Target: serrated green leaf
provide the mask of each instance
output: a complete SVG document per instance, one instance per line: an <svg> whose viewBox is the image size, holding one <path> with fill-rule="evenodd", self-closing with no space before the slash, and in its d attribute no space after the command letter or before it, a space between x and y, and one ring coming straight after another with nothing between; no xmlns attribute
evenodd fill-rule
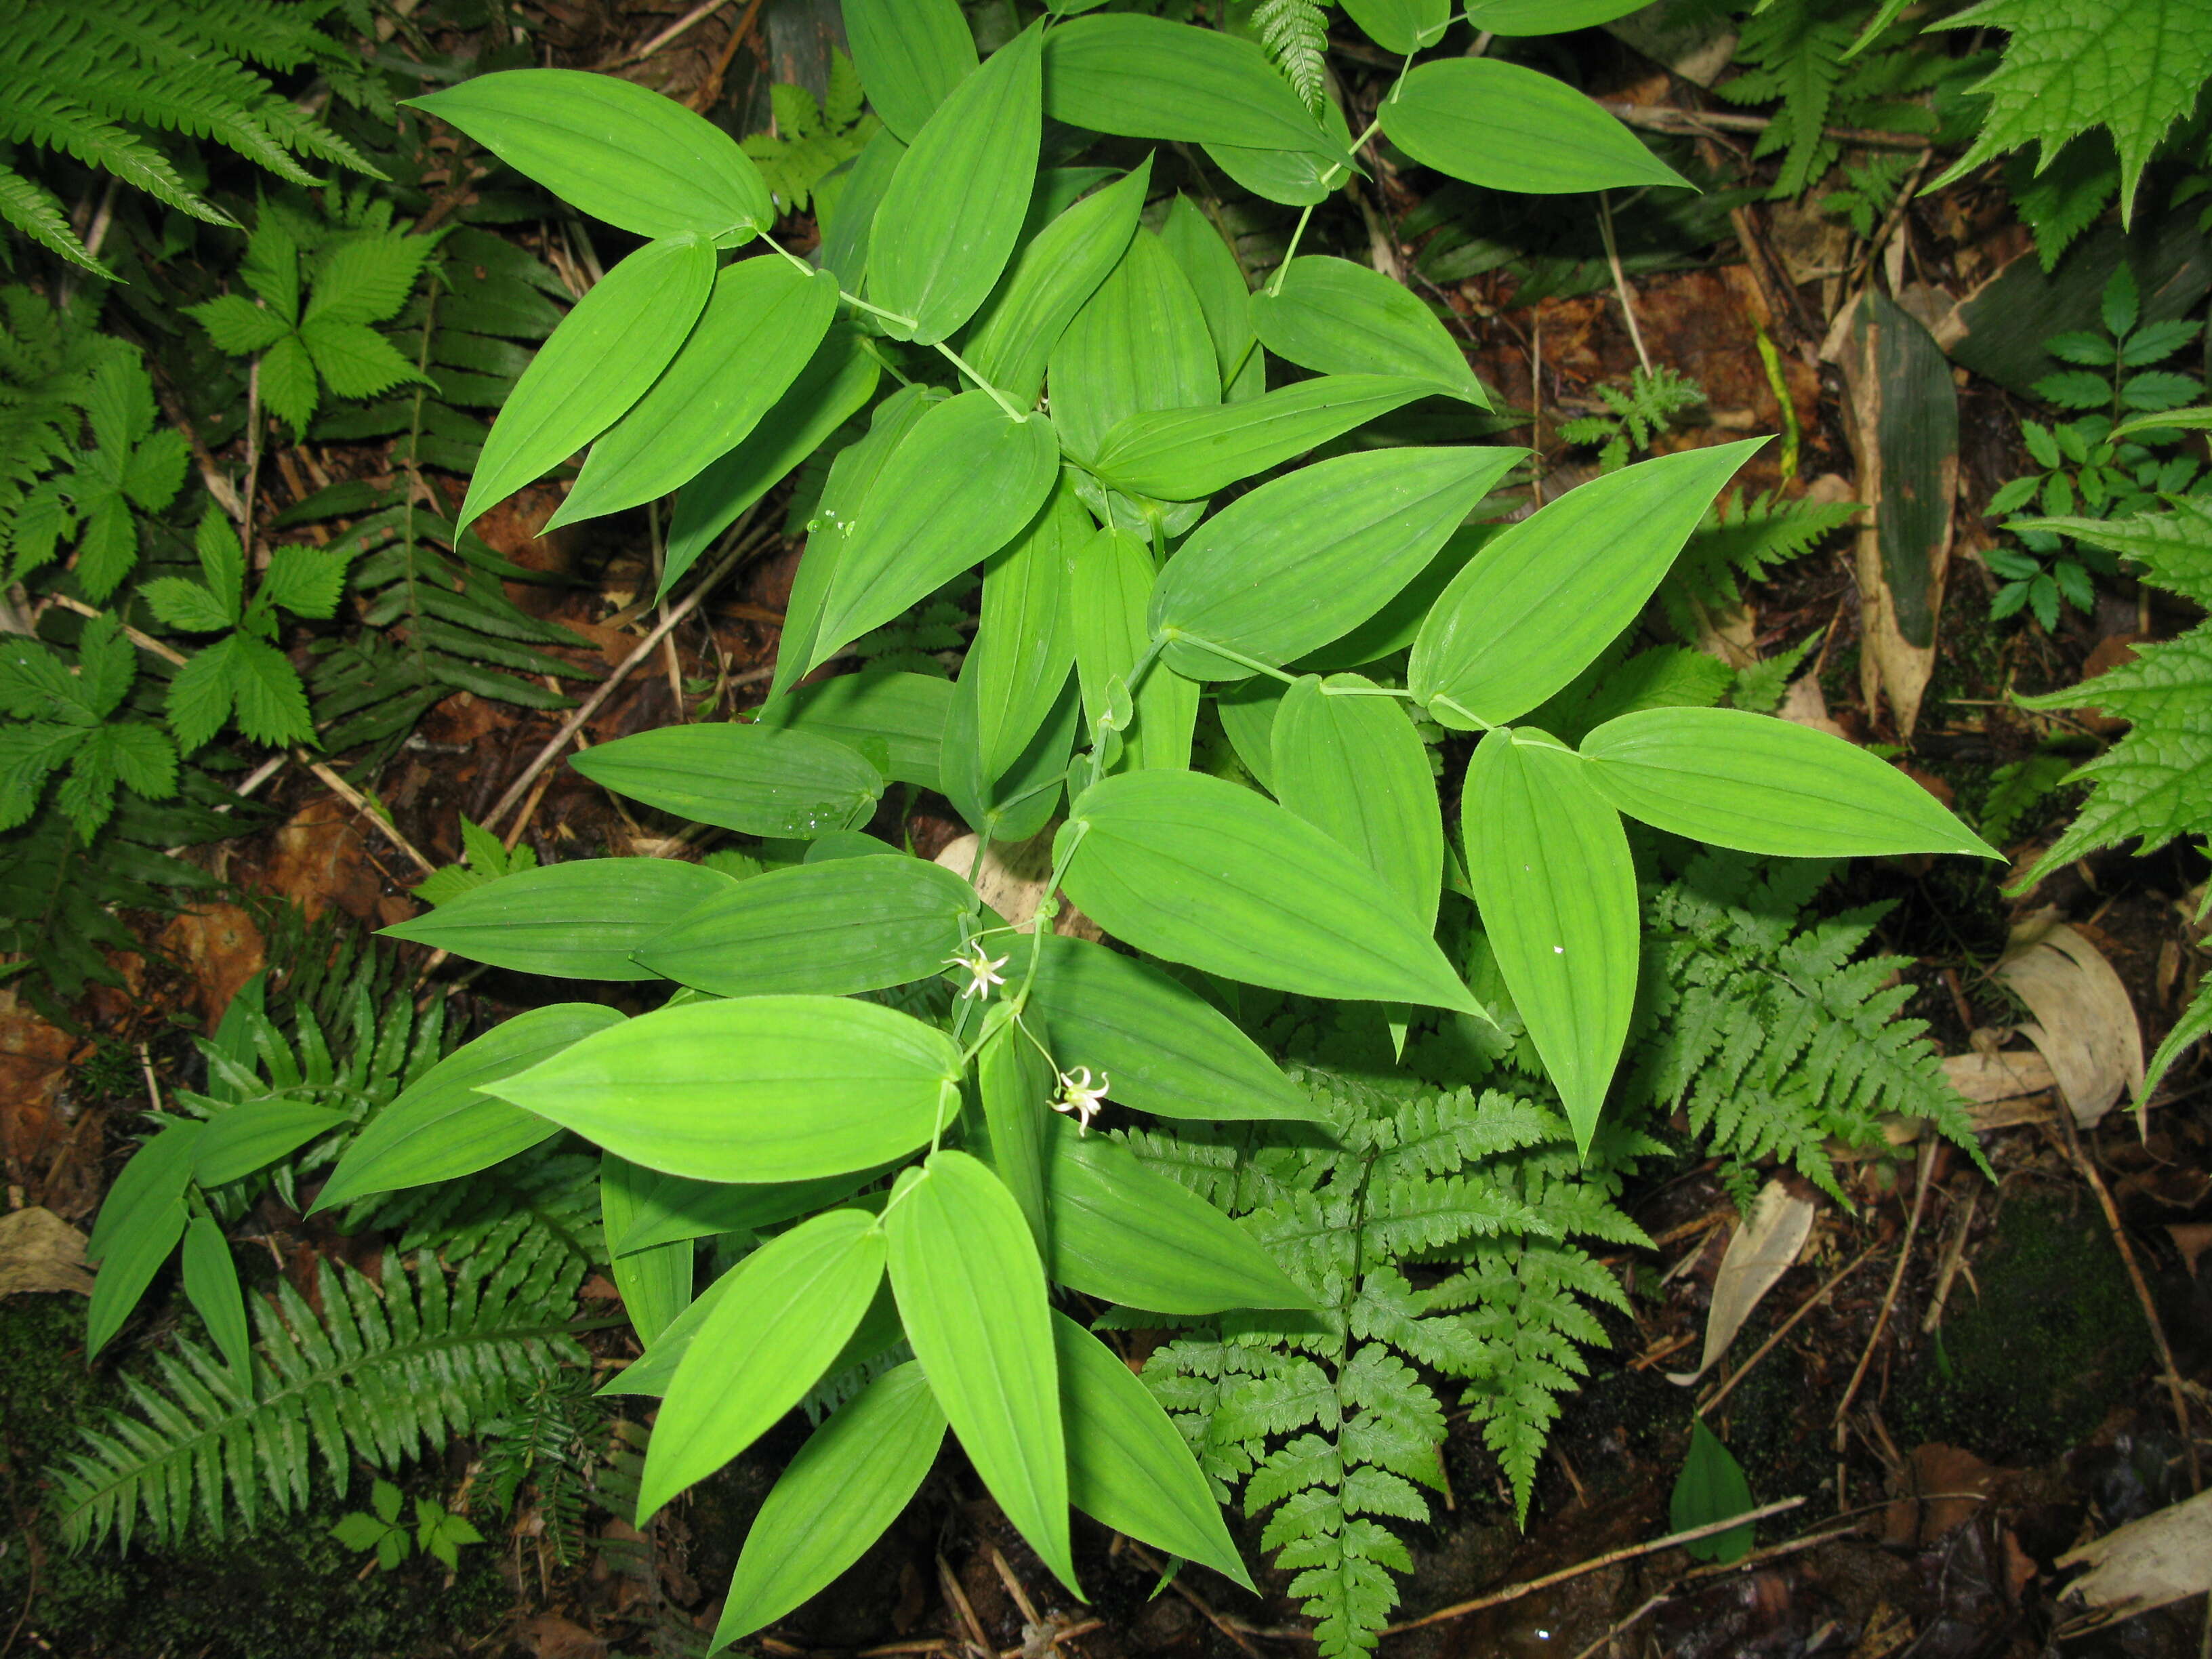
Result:
<svg viewBox="0 0 2212 1659"><path fill-rule="evenodd" d="M332 395L348 398L371 398L399 384L423 380L413 363L386 338L365 325L339 321L329 317L310 317L301 324L297 337Z"/></svg>
<svg viewBox="0 0 2212 1659"><path fill-rule="evenodd" d="M1498 59L1458 57L1431 60L1409 71L1379 111L1384 134L1413 160L1474 185L1524 194L1569 193L1610 188L1662 185L1688 187L1688 181L1657 159L1628 128L1584 95L1551 76Z"/></svg>
<svg viewBox="0 0 2212 1659"><path fill-rule="evenodd" d="M849 747L808 732L730 721L657 728L595 747L573 757L574 769L610 790L692 820L760 836L810 838L826 830L856 827L868 819L885 783L873 766Z"/></svg>
<svg viewBox="0 0 2212 1659"><path fill-rule="evenodd" d="M1372 683L1354 674L1304 678L1285 692L1272 726L1273 789L1284 806L1330 836L1388 884L1413 915L1433 925L1440 899L1445 844L1437 788L1425 750L1403 707L1394 698L1375 695Z"/></svg>
<svg viewBox="0 0 2212 1659"><path fill-rule="evenodd" d="M242 295L229 295L181 309L201 325L217 350L230 356L244 356L267 349L290 332L290 323L280 312L257 306Z"/></svg>
<svg viewBox="0 0 2212 1659"><path fill-rule="evenodd" d="M142 582L137 591L158 619L168 626L191 632L215 632L234 626L238 618L225 612L219 601L202 585L182 578L161 577Z"/></svg>
<svg viewBox="0 0 2212 1659"><path fill-rule="evenodd" d="M304 689L289 659L273 646L240 634L223 642L228 648L222 665L240 731L252 740L273 747L313 741L314 732Z"/></svg>
<svg viewBox="0 0 2212 1659"><path fill-rule="evenodd" d="M705 866L664 858L585 859L508 874L460 894L425 915L385 928L383 933L501 968L586 980L641 981L659 977L633 960L636 949L690 909L733 884L731 878Z"/></svg>
<svg viewBox="0 0 2212 1659"><path fill-rule="evenodd" d="M1325 374L1411 376L1428 382L1431 388L1486 409L1489 401L1456 343L1424 303L1404 286L1377 271L1331 256L1304 256L1291 260L1279 279L1252 294L1249 302L1250 324L1265 348L1286 360Z"/></svg>
<svg viewBox="0 0 2212 1659"><path fill-rule="evenodd" d="M343 592L347 559L344 555L327 552L310 545L290 544L272 550L257 597L306 619L326 619L333 616Z"/></svg>

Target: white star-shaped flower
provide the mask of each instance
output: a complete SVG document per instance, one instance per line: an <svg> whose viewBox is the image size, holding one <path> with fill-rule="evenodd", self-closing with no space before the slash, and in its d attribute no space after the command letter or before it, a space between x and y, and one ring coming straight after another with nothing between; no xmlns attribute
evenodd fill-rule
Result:
<svg viewBox="0 0 2212 1659"><path fill-rule="evenodd" d="M992 987L1002 986L1006 981L996 970L1005 966L1009 959L1006 957L990 960L979 942L970 941L968 951L973 954L962 954L945 959L944 965L959 969L970 975L969 982L959 992L962 999L987 996Z"/></svg>
<svg viewBox="0 0 2212 1659"><path fill-rule="evenodd" d="M1059 1091L1052 1103L1054 1110L1076 1115L1079 1121L1079 1133L1087 1133L1089 1123L1100 1108L1110 1085L1109 1076L1102 1073L1094 1085L1088 1066L1078 1066L1073 1073L1060 1073L1058 1077Z"/></svg>

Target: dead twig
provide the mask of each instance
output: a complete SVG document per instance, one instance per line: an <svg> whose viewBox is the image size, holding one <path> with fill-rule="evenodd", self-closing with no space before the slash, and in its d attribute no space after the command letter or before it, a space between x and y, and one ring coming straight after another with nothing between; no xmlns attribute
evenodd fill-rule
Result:
<svg viewBox="0 0 2212 1659"><path fill-rule="evenodd" d="M763 0L750 0L726 42L705 81L688 101L691 108L702 114L712 108L721 94L725 78L737 52L750 37L762 9Z"/></svg>
<svg viewBox="0 0 2212 1659"><path fill-rule="evenodd" d="M1241 1625L1224 1617L1182 1581L1180 1574L1168 1584L1243 1652L1255 1659L1261 1659L1258 1650L1248 1639ZM1130 1540L1128 1550L1147 1571L1158 1574L1165 1570L1164 1563L1141 1546Z"/></svg>
<svg viewBox="0 0 2212 1659"><path fill-rule="evenodd" d="M1671 1599L1671 1592L1662 1592L1650 1597L1614 1624L1576 1656L1576 1659L1595 1659L1595 1655L1656 1607Z"/></svg>
<svg viewBox="0 0 2212 1659"><path fill-rule="evenodd" d="M935 1560L942 1595L968 1633L968 1644L980 1659L994 1659L997 1650L995 1645L988 1640L970 1601L943 1554L939 1553Z"/></svg>
<svg viewBox="0 0 2212 1659"><path fill-rule="evenodd" d="M1869 1247L1808 1296L1746 1361L1722 1382L1711 1396L1698 1407L1699 1416L1716 1409L1748 1372L1847 1277L1879 1251L1878 1243Z"/></svg>
<svg viewBox="0 0 2212 1659"><path fill-rule="evenodd" d="M1599 191L1599 222L1602 242L1618 298L1621 307L1632 342L1644 372L1648 378L1653 372L1651 360L1641 333L1632 295L1618 250L1610 203L1610 191Z"/></svg>
<svg viewBox="0 0 2212 1659"><path fill-rule="evenodd" d="M1700 134L1713 131L1763 132L1772 125L1772 118L1719 112L1685 110L1668 106L1640 106L1595 100L1605 111L1628 125L1661 132ZM1933 148L1930 139L1904 133L1856 128L1824 127L1823 137L1844 143L1877 148L1927 151Z"/></svg>
<svg viewBox="0 0 2212 1659"><path fill-rule="evenodd" d="M1924 1207L1935 1148L1932 1136L1922 1147L1917 1167L1915 1197L1899 1257L1880 1308L1873 1330L1832 1419L1835 1433L1835 1448L1840 1458L1847 1445L1846 1416L1865 1377L1886 1328L1911 1257L1912 1247Z"/></svg>
<svg viewBox="0 0 2212 1659"><path fill-rule="evenodd" d="M597 67L603 71L644 61L680 37L698 23L729 3L732 0L704 0L702 3L635 48L602 61Z"/></svg>

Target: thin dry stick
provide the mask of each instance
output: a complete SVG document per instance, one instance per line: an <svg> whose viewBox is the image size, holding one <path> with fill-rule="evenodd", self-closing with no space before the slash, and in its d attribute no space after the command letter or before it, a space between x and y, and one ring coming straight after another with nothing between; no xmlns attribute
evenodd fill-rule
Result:
<svg viewBox="0 0 2212 1659"><path fill-rule="evenodd" d="M988 1641L969 1601L941 1553L936 1561L941 1591L950 1607L953 1608L967 1632L969 1644L981 1659L991 1659L996 1653L995 1645Z"/></svg>
<svg viewBox="0 0 2212 1659"><path fill-rule="evenodd" d="M1834 1444L1840 1463L1848 1444L1847 1413L1865 1376L1885 1329L1911 1257L1911 1249L1926 1199L1935 1148L1932 1139L1922 1147L1917 1170L1915 1197L1902 1246L1872 1332L1833 1417ZM1839 1481L1838 1504L1846 1500Z"/></svg>
<svg viewBox="0 0 2212 1659"><path fill-rule="evenodd" d="M371 820L387 840L427 875L434 873L438 866L418 850L382 813L323 762L313 760L303 750L295 749L292 757L308 769L331 791Z"/></svg>
<svg viewBox="0 0 2212 1659"><path fill-rule="evenodd" d="M1261 1659L1260 1654L1234 1622L1225 1618L1182 1582L1179 1575L1168 1584L1238 1649L1253 1659ZM1131 1540L1128 1550L1147 1571L1158 1573L1164 1571L1164 1563Z"/></svg>
<svg viewBox="0 0 2212 1659"><path fill-rule="evenodd" d="M728 38L705 81L689 100L690 108L704 114L720 99L726 73L738 50L750 37L762 9L763 0L750 0Z"/></svg>
<svg viewBox="0 0 2212 1659"><path fill-rule="evenodd" d="M1697 1408L1700 1416L1717 1408L1749 1371L1848 1276L1878 1252L1880 1244L1870 1245L1814 1291L1707 1400Z"/></svg>
<svg viewBox="0 0 2212 1659"><path fill-rule="evenodd" d="M1658 131L1698 133L1711 131L1762 132L1772 125L1772 118L1705 111L1687 111L1668 106L1640 106L1597 100L1602 108L1626 125ZM1888 148L1925 151L1932 148L1932 140L1899 133L1863 129L1831 127L1823 129L1824 138L1872 148Z"/></svg>
<svg viewBox="0 0 2212 1659"><path fill-rule="evenodd" d="M1671 1592L1662 1592L1650 1597L1616 1623L1576 1656L1576 1659L1595 1659L1595 1655L1657 1607L1671 1599Z"/></svg>
<svg viewBox="0 0 2212 1659"><path fill-rule="evenodd" d="M1041 1621L1037 1611L1019 1579L1014 1573L1003 1554L994 1544L988 1547L990 1563L1029 1626L1037 1626Z"/></svg>
<svg viewBox="0 0 2212 1659"><path fill-rule="evenodd" d="M1601 238L1615 288L1634 348L1645 375L1652 374L1652 363L1641 334L1632 295L1617 247L1608 191L1601 191L1599 204Z"/></svg>
<svg viewBox="0 0 2212 1659"><path fill-rule="evenodd" d="M2154 1342L2185 1449L2192 1494L2203 1492L2202 1475L2186 1395L2156 1308L2108 1189L2092 1161L2085 1156L2076 1134L2070 1110L2063 1107L2057 1114L2062 1146L2096 1194L2112 1238L2121 1255Z"/></svg>
<svg viewBox="0 0 2212 1659"><path fill-rule="evenodd" d="M1978 1206L1979 1188L1970 1191L1951 1238L1941 1259L1935 1288L1922 1324L1923 1334L1933 1333L1940 1325L1950 1291L1964 1264L1965 1249Z"/></svg>
<svg viewBox="0 0 2212 1659"><path fill-rule="evenodd" d="M672 609L623 662L612 670L500 797L484 819L483 827L490 831L528 791L538 776L556 757L576 732L580 732L633 671L655 650L663 637L691 614L708 593L728 576L771 532L764 532L736 547L683 601Z"/></svg>
<svg viewBox="0 0 2212 1659"><path fill-rule="evenodd" d="M1775 1502L1740 1515L1679 1532L1642 1544L1622 1547L1570 1567L1506 1587L1466 1602L1452 1605L1414 1620L1384 1627L1383 1634L1395 1634L1430 1626L1511 1601L1619 1563L1730 1530L1802 1506L1808 1500L1800 1496Z"/></svg>
<svg viewBox="0 0 2212 1659"><path fill-rule="evenodd" d="M680 37L696 25L732 1L728 0L705 0L690 12L639 46L605 62L599 67L608 69L643 61Z"/></svg>

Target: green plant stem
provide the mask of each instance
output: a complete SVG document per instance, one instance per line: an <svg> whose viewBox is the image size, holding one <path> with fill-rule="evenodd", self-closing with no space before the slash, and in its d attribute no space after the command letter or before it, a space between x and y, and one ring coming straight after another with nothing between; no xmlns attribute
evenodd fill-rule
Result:
<svg viewBox="0 0 2212 1659"><path fill-rule="evenodd" d="M1013 422L1019 423L1027 418L1026 412L1017 408L1006 395L987 380L948 345L940 341L934 343L935 349L961 373L992 398Z"/></svg>
<svg viewBox="0 0 2212 1659"><path fill-rule="evenodd" d="M1344 687L1330 685L1324 681L1322 689L1322 695L1331 696L1364 697L1392 697L1411 702L1415 700L1408 689L1372 686L1367 687Z"/></svg>
<svg viewBox="0 0 2212 1659"><path fill-rule="evenodd" d="M1282 258L1270 278L1267 292L1271 298L1279 296L1290 264L1292 260L1314 210L1314 204L1310 204L1304 208Z"/></svg>
<svg viewBox="0 0 2212 1659"><path fill-rule="evenodd" d="M907 317L875 305L844 290L840 287L839 298L855 308L909 329L918 326L918 319ZM811 276L817 273L816 268L780 244L766 232L760 233L761 240L799 270Z"/></svg>
<svg viewBox="0 0 2212 1659"><path fill-rule="evenodd" d="M1178 630L1163 637L1156 645L1170 638L1212 653L1237 664L1288 684L1295 684L1299 677L1277 666L1272 665L1229 647Z"/></svg>

